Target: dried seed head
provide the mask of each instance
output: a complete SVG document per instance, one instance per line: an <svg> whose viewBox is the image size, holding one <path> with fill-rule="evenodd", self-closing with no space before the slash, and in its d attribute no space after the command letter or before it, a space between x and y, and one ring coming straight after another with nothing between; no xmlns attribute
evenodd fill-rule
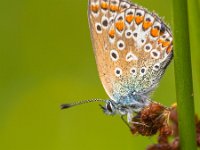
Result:
<svg viewBox="0 0 200 150"><path fill-rule="evenodd" d="M169 112L165 107L160 104L156 103L151 103L150 105L146 107L131 120L134 122L132 125L131 124L133 132L131 133L135 133L136 131L140 134L144 136L150 136L155 134L163 127L167 125L167 121ZM163 128L163 132L164 134L164 130ZM135 123L136 122L138 123Z"/></svg>

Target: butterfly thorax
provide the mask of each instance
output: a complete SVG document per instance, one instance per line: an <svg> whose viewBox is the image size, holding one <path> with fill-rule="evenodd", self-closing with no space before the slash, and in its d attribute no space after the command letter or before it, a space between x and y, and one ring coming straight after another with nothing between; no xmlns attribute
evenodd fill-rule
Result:
<svg viewBox="0 0 200 150"><path fill-rule="evenodd" d="M119 101L109 100L106 103L105 107L102 107L104 112L109 115L113 115L117 114L121 115L125 115L139 112L140 111L146 106L150 104L150 100L147 96L141 95L134 95L134 93L133 93L126 96L120 97Z"/></svg>

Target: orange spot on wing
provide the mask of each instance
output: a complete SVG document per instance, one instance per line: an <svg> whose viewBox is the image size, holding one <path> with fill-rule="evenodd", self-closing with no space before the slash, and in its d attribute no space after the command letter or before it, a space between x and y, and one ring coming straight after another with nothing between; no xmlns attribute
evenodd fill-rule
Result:
<svg viewBox="0 0 200 150"><path fill-rule="evenodd" d="M158 44L162 44L164 41L161 39L159 39L158 42Z"/></svg>
<svg viewBox="0 0 200 150"><path fill-rule="evenodd" d="M102 9L107 10L108 8L108 3L104 2L102 2L101 7Z"/></svg>
<svg viewBox="0 0 200 150"><path fill-rule="evenodd" d="M118 11L118 6L114 5L110 5L110 10L114 12L117 11Z"/></svg>
<svg viewBox="0 0 200 150"><path fill-rule="evenodd" d="M149 28L151 25L152 27L152 23L149 21L144 21L143 26L143 27L145 30Z"/></svg>
<svg viewBox="0 0 200 150"><path fill-rule="evenodd" d="M92 4L91 9L94 13L97 13L99 8L99 6L97 5L93 5Z"/></svg>
<svg viewBox="0 0 200 150"><path fill-rule="evenodd" d="M166 49L166 53L169 54L172 50L172 45L170 46Z"/></svg>
<svg viewBox="0 0 200 150"><path fill-rule="evenodd" d="M114 28L113 30L112 28L109 32L109 36L112 38L114 38L115 32Z"/></svg>
<svg viewBox="0 0 200 150"><path fill-rule="evenodd" d="M124 9L120 7L118 9L119 13L120 12Z"/></svg>
<svg viewBox="0 0 200 150"><path fill-rule="evenodd" d="M160 33L158 29L154 28L151 30L151 34L154 38L155 37L159 36L159 32Z"/></svg>
<svg viewBox="0 0 200 150"><path fill-rule="evenodd" d="M164 41L162 44L163 47L166 47L170 45L170 42L168 41Z"/></svg>
<svg viewBox="0 0 200 150"><path fill-rule="evenodd" d="M134 17L133 15L127 15L126 17L126 21L129 23L131 23L133 21Z"/></svg>
<svg viewBox="0 0 200 150"><path fill-rule="evenodd" d="M123 21L119 21L115 23L116 28L120 31L122 31L124 28L124 22Z"/></svg>
<svg viewBox="0 0 200 150"><path fill-rule="evenodd" d="M144 17L142 16L136 16L135 21L138 25L139 24L143 21Z"/></svg>

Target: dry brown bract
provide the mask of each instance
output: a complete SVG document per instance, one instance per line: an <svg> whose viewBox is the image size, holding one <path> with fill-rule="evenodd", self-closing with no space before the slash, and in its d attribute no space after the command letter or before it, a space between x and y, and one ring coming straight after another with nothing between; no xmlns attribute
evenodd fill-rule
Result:
<svg viewBox="0 0 200 150"><path fill-rule="evenodd" d="M170 109L165 107L162 105L158 103L151 103L150 105L146 107L132 119L133 123L131 125L131 131L133 134L138 133L144 136L150 136L155 134L159 131L163 134L171 134L171 130L169 128L168 124L168 120L170 112Z"/></svg>
<svg viewBox="0 0 200 150"><path fill-rule="evenodd" d="M180 143L178 131L178 120L176 106L170 107L172 108L167 108L157 103L152 103L147 107L142 110L137 116L132 119L133 123L131 125L131 131L134 135L136 133L140 134L144 136L150 136L155 134L158 132L159 134L158 139L158 143L150 146L146 149L149 150L179 150L180 148ZM197 146L200 147L200 121L196 116L196 131L197 135L196 139L197 143ZM170 142L169 140L170 137Z"/></svg>

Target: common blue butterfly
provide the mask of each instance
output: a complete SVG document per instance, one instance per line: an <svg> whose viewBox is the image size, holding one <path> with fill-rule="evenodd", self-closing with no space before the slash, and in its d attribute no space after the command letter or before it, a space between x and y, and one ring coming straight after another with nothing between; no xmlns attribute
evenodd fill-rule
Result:
<svg viewBox="0 0 200 150"><path fill-rule="evenodd" d="M157 14L150 12L144 8L133 3L127 0L89 0L88 7L88 17L92 43L99 75L104 88L110 99L111 100L103 100L97 99L78 102L70 104L63 104L61 108L67 108L84 103L98 101L105 101L106 105L102 107L105 113L111 115L118 114L122 116L127 115L127 120L129 124L132 121L133 115L139 113L144 108L152 103L149 95L157 86L173 56L173 40L170 28L159 18Z"/></svg>

